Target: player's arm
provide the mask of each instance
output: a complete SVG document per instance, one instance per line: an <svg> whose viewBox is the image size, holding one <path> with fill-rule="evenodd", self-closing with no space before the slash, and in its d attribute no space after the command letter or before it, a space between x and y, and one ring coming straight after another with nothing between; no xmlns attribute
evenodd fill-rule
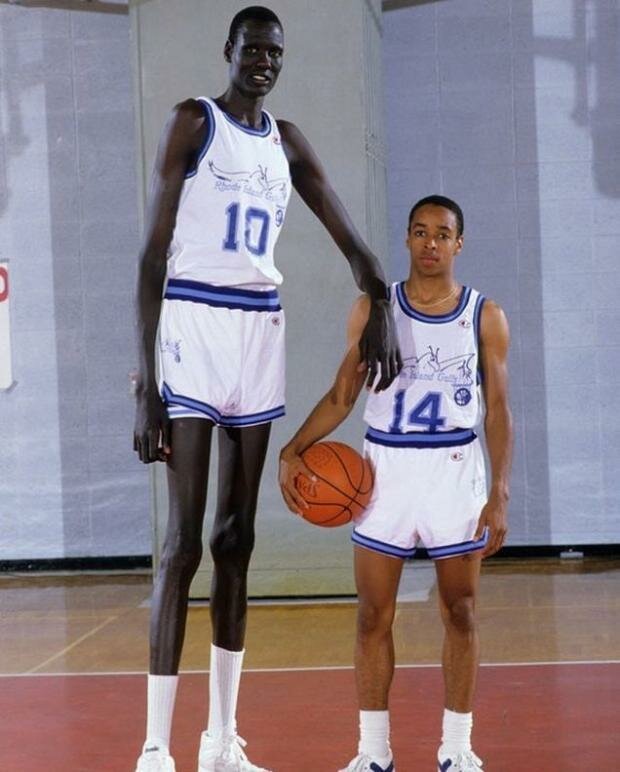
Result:
<svg viewBox="0 0 620 772"><path fill-rule="evenodd" d="M485 526L489 527L489 541L483 553L485 557L498 551L503 545L507 531L507 511L509 495L509 483L512 455L513 440L512 417L508 397L507 359L509 344L509 330L507 320L501 308L492 301L485 301L481 315L481 356L486 413L484 426L491 471L491 482L488 500L482 511L474 539L481 538Z"/></svg>
<svg viewBox="0 0 620 772"><path fill-rule="evenodd" d="M365 380L365 368L360 370L360 350L359 343L369 316L371 304L370 298L365 295L357 299L352 308L347 329L347 349L336 375L333 385L317 404L294 436L280 452L279 482L285 502L291 511L298 513L307 505L294 484L297 475L302 474L310 478L314 477L300 458L304 450L330 433L345 420L353 408Z"/></svg>
<svg viewBox="0 0 620 772"><path fill-rule="evenodd" d="M155 344L166 271L166 260L175 225L181 193L186 173L200 146L206 129L204 111L194 99L176 106L164 130L158 149L147 202L146 225L139 261L136 301L139 363L136 390L136 415L134 431L134 448L144 463L165 459L170 452L169 430L170 424L165 407L158 392L155 369Z"/></svg>
<svg viewBox="0 0 620 772"><path fill-rule="evenodd" d="M388 290L383 270L378 260L363 241L339 198L330 183L320 161L305 137L295 125L286 121L278 121L282 142L289 164L293 185L304 201L323 224L349 262L357 285L371 300L368 321L360 339L361 361L368 366L368 387L374 383L380 365L381 373L375 388L378 392L388 387L402 367L402 362L394 323L388 298Z"/></svg>

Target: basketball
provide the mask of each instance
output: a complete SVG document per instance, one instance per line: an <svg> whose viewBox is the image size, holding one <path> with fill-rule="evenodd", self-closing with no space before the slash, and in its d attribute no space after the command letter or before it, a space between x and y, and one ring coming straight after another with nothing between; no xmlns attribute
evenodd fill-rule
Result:
<svg viewBox="0 0 620 772"><path fill-rule="evenodd" d="M371 464L355 450L346 444L338 442L327 441L317 443L306 449L302 455L304 462L316 477L316 481L309 480L301 474L296 479L296 486L308 504L308 508L303 510L302 517L311 523L324 527L334 527L344 525L359 515L369 502L373 485L373 474Z"/></svg>

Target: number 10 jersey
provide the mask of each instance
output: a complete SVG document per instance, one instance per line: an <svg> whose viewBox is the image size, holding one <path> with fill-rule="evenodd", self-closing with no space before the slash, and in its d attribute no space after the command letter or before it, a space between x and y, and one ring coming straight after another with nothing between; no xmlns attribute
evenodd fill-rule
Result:
<svg viewBox="0 0 620 772"><path fill-rule="evenodd" d="M204 110L207 129L204 142L186 174L168 257L167 275L169 279L185 279L221 286L249 285L257 289L263 285L267 288L282 283L282 276L274 265L274 249L285 215L291 192L291 181L288 163L275 119L263 110L261 128L255 129L245 126L219 108L213 100L201 97L198 101Z"/></svg>
<svg viewBox="0 0 620 772"><path fill-rule="evenodd" d="M391 286L390 296L403 362L401 373L386 391L369 394L363 419L369 424L367 438L381 444L407 446L408 442L413 447L441 442L436 433L447 432L444 439L452 435L457 443L464 438L456 437L459 429L472 429L480 422L482 413L481 384L482 375L479 365L479 341L480 319L484 297L474 289L463 287L457 306L452 312L442 315L426 315L411 307L405 291L405 282L400 282Z"/></svg>

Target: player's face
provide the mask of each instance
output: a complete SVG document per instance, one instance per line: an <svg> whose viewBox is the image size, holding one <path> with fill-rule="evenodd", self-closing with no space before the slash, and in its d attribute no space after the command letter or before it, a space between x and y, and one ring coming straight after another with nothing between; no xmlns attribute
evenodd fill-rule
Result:
<svg viewBox="0 0 620 772"><path fill-rule="evenodd" d="M248 19L238 31L233 45L228 40L224 50L226 60L230 62L230 82L243 96L256 99L264 96L269 93L275 84L282 66L283 52L283 32L279 25L272 23L256 22Z"/></svg>
<svg viewBox="0 0 620 772"><path fill-rule="evenodd" d="M452 211L441 206L427 205L416 210L407 236L406 243L410 253L413 268L423 276L439 276L450 271L455 257L462 248L463 240L462 236L458 236L458 224L456 216Z"/></svg>

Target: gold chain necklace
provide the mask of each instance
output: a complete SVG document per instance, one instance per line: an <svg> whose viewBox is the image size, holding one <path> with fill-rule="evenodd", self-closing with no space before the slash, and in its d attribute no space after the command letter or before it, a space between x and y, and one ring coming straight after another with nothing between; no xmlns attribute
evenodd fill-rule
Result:
<svg viewBox="0 0 620 772"><path fill-rule="evenodd" d="M427 307L433 307L441 304L449 299L456 294L456 292L460 289L459 285L455 285L448 295L442 298L432 302L414 301L411 302L415 305Z"/></svg>

